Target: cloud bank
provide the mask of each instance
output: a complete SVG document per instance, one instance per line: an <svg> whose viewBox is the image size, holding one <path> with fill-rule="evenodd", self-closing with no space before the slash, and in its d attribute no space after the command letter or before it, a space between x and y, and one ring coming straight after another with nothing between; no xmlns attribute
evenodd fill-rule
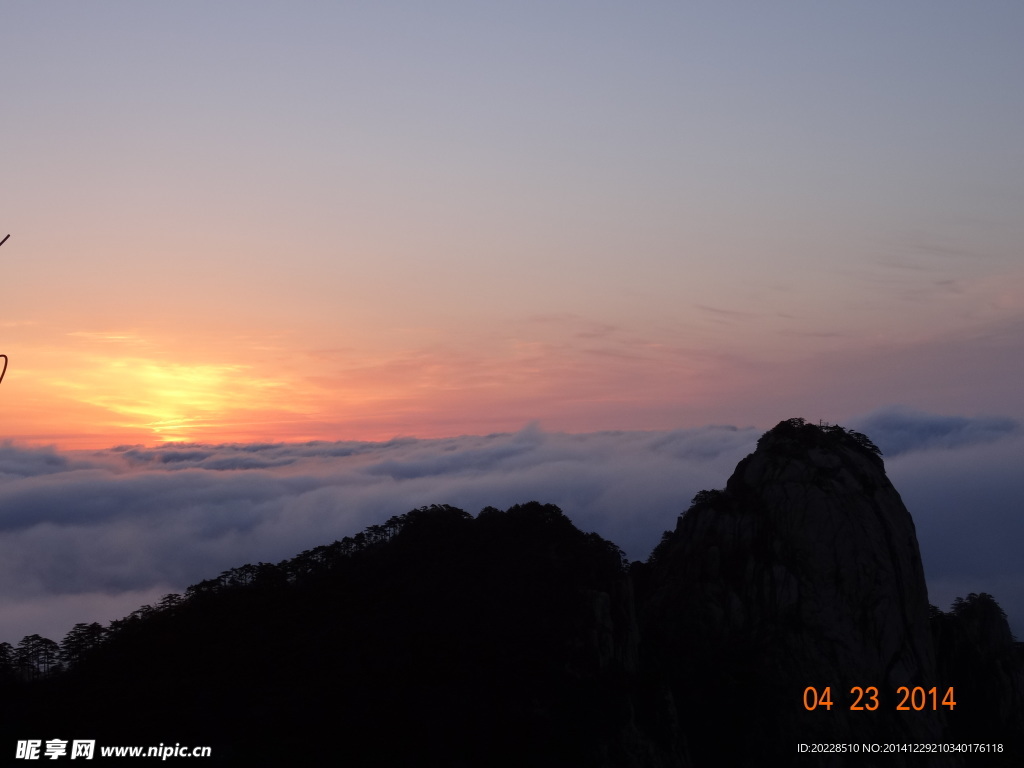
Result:
<svg viewBox="0 0 1024 768"><path fill-rule="evenodd" d="M854 421L858 430L869 435L886 456L895 456L909 452L932 449L951 449L993 442L1020 433L1021 425L1015 420L1002 417L984 417L970 418L930 414L899 406L895 406L874 412Z"/></svg>
<svg viewBox="0 0 1024 768"><path fill-rule="evenodd" d="M474 513L489 505L503 508L534 499L559 505L582 530L593 530L623 547L631 559L644 559L699 489L722 487L738 461L753 449L761 429L721 426L654 432L548 433L534 423L516 433L423 440L406 437L385 442L315 442L296 444L172 444L157 448L126 446L95 452L71 452L0 445L0 639L15 643L24 635L36 632L59 640L76 621L109 621L198 581L247 562L276 562L422 505L445 502ZM1016 512L1024 491L1014 460L1024 446L1020 428L1012 420L948 417L892 408L850 423L870 435L887 455L887 469L916 521L933 602L945 608L955 596L978 590L993 593L1020 632L1024 618L1024 565L1011 544L1024 539L1024 518Z"/></svg>

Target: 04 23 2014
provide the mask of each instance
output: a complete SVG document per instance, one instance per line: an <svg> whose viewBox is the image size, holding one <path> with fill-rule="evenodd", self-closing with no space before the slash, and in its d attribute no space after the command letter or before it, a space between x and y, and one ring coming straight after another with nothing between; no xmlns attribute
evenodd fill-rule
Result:
<svg viewBox="0 0 1024 768"><path fill-rule="evenodd" d="M938 710L944 707L951 711L956 707L954 688L950 686L943 691L938 687L925 688L921 686L899 686L896 691L896 711L907 711ZM850 690L850 700L848 709L852 711L875 711L880 708L879 689L875 686L853 686ZM820 690L813 686L807 686L803 693L803 707L811 712L820 708L831 710L834 705L831 686L827 686Z"/></svg>

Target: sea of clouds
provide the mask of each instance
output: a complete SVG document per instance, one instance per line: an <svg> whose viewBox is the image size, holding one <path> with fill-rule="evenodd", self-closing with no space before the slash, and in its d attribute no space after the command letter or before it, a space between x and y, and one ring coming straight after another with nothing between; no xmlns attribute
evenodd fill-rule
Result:
<svg viewBox="0 0 1024 768"><path fill-rule="evenodd" d="M420 506L444 502L475 513L487 505L503 508L532 499L557 504L581 529L596 532L620 545L631 559L644 559L700 489L722 487L739 460L753 450L761 430L723 426L654 432L549 433L534 423L515 433L424 440L404 438L383 442L129 446L86 453L0 444L0 639L14 643L33 632L60 640L75 622L107 621L246 562L277 562ZM1024 430L1012 419L949 417L893 407L877 411L844 425L865 432L884 451L888 473L915 519L932 602L947 610L954 597L982 591L992 593L1006 611L1018 637L1024 628L1024 516L1020 515L1024 489L1019 457L1024 455Z"/></svg>

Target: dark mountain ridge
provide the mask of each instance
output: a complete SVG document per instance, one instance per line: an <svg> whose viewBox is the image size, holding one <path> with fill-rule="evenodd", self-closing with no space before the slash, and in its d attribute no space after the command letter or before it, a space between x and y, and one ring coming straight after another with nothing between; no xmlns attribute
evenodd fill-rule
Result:
<svg viewBox="0 0 1024 768"><path fill-rule="evenodd" d="M766 433L721 491L702 491L645 563L627 564L620 549L595 534L580 532L557 507L534 502L472 515L447 505L423 507L281 563L240 566L104 627L79 624L56 652L40 638L0 654L0 727L8 740L96 738L98 744L210 744L213 764L268 765L342 761L348 765L693 767L780 764L819 766L940 766L1021 764L1023 663L1001 611L989 595L970 595L947 614L929 607L913 521L885 474L879 450L862 434L792 418ZM800 754L799 743L945 743L956 741L1002 743L1004 751L981 754ZM900 687L938 690L926 706L898 711ZM853 687L861 687L866 709L850 709ZM954 707L941 704L948 687L956 690ZM833 706L806 707L827 694Z"/></svg>

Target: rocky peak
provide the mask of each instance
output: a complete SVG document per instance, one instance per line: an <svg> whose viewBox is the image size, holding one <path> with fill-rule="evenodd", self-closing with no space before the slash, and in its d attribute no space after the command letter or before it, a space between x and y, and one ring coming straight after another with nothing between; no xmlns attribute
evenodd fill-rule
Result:
<svg viewBox="0 0 1024 768"><path fill-rule="evenodd" d="M939 686L928 622L927 591L913 520L885 473L880 453L866 436L831 425L813 425L791 418L762 436L755 452L741 461L723 491L702 491L652 558L656 583L643 628L668 668L690 727L696 764L760 765L765 749L795 756L798 742L922 742L939 740L944 723L942 712L895 712L899 686ZM875 711L851 711L857 688L878 688L880 705ZM805 709L803 694L807 688L830 689L833 708ZM884 755L886 766L917 765L913 758ZM723 736L728 731L749 733L750 741L737 742ZM872 765L870 758L858 754L855 765ZM956 765L935 757L928 765ZM846 765L841 760L808 764ZM720 753L724 742L731 755Z"/></svg>
<svg viewBox="0 0 1024 768"><path fill-rule="evenodd" d="M800 418L793 418L780 423L766 433L758 440L757 447L759 451L799 458L806 453L813 452L815 456L820 457L830 452L849 451L863 455L884 471L884 463L881 457L881 451L867 436L859 432L823 422L816 425L811 424Z"/></svg>

